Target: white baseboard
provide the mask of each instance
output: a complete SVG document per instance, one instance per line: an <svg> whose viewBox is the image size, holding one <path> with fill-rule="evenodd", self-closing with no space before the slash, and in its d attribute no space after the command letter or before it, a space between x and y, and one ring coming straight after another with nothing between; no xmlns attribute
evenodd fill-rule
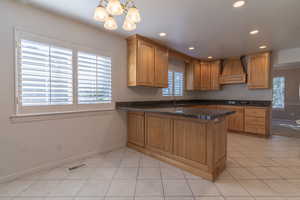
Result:
<svg viewBox="0 0 300 200"><path fill-rule="evenodd" d="M43 171L50 170L57 167L70 163L87 158L93 156L97 154L104 153L118 149L124 147L123 141L122 144L118 145L115 146L108 150L102 151L94 151L86 153L79 155L73 156L56 161L51 162L38 166L18 172L2 177L0 177L0 184L6 182L12 181L29 175Z"/></svg>

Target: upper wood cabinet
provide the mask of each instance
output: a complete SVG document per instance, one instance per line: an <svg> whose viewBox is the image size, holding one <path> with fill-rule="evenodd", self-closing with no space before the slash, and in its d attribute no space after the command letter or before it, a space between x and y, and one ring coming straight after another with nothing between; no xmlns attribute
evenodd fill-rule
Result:
<svg viewBox="0 0 300 200"><path fill-rule="evenodd" d="M211 89L211 67L210 62L201 62L200 73L200 89L205 91L205 90L207 91Z"/></svg>
<svg viewBox="0 0 300 200"><path fill-rule="evenodd" d="M200 90L201 86L200 78L201 76L201 65L199 61L197 60L193 60L192 62L188 63L186 63L185 76L185 82L186 90Z"/></svg>
<svg viewBox="0 0 300 200"><path fill-rule="evenodd" d="M251 89L266 89L270 88L270 54L271 53L267 52L266 53L262 53L258 54L250 55L248 59L248 88Z"/></svg>
<svg viewBox="0 0 300 200"><path fill-rule="evenodd" d="M221 62L219 61L212 61L214 62L210 62L210 90L218 90L222 89L220 87L220 76L221 64L220 66Z"/></svg>
<svg viewBox="0 0 300 200"><path fill-rule="evenodd" d="M219 80L220 72L220 61L203 61L201 62L197 60L195 60L190 63L186 65L186 89L189 90L200 90L204 91L215 90L219 90L220 88Z"/></svg>
<svg viewBox="0 0 300 200"><path fill-rule="evenodd" d="M154 73L155 71L154 78L154 86L165 88L169 87L168 86L168 51L165 49L160 47L156 47L155 50L155 68Z"/></svg>
<svg viewBox="0 0 300 200"><path fill-rule="evenodd" d="M138 86L161 87L168 87L168 51L167 49L156 44L140 36L135 35L127 39L128 53L128 86Z"/></svg>
<svg viewBox="0 0 300 200"><path fill-rule="evenodd" d="M222 75L221 73L220 83L223 84L235 84L246 83L246 74L242 65L241 59L239 58L231 58L229 59L225 59L223 62Z"/></svg>

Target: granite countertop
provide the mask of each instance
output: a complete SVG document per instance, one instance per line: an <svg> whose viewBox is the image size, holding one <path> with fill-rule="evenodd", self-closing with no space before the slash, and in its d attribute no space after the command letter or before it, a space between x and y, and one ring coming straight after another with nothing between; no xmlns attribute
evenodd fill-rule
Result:
<svg viewBox="0 0 300 200"><path fill-rule="evenodd" d="M199 108L179 107L165 107L153 106L149 107L137 106L119 106L118 109L120 110L129 111L144 112L157 113L161 114L174 115L187 117L192 118L206 120L213 120L235 113L235 111L231 111L218 109L219 110L207 109Z"/></svg>

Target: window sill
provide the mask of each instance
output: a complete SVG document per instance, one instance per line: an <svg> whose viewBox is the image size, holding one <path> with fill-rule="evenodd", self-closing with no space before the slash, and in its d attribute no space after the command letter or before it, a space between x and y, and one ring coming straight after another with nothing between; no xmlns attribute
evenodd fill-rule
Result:
<svg viewBox="0 0 300 200"><path fill-rule="evenodd" d="M113 107L110 108L106 108L93 110L83 110L73 111L53 112L38 113L22 114L15 114L11 116L10 115L10 120L14 123L30 122L37 121L53 120L71 118L75 118L88 116L101 115L109 112L117 110Z"/></svg>

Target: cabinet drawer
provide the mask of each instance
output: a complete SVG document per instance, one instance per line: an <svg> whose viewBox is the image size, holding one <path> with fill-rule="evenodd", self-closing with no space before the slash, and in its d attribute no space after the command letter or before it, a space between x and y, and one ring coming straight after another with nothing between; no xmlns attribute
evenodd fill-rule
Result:
<svg viewBox="0 0 300 200"><path fill-rule="evenodd" d="M259 134L265 135L266 133L266 131L265 127L253 125L251 124L250 126L249 124L245 126L245 132Z"/></svg>
<svg viewBox="0 0 300 200"><path fill-rule="evenodd" d="M257 117L247 116L245 118L245 125L249 125L260 126L265 127L266 123L266 122L265 118L261 117Z"/></svg>
<svg viewBox="0 0 300 200"><path fill-rule="evenodd" d="M246 116L260 117L265 118L267 114L267 109L263 108L256 108L258 107L251 108L247 107L245 110L245 116L248 117Z"/></svg>

